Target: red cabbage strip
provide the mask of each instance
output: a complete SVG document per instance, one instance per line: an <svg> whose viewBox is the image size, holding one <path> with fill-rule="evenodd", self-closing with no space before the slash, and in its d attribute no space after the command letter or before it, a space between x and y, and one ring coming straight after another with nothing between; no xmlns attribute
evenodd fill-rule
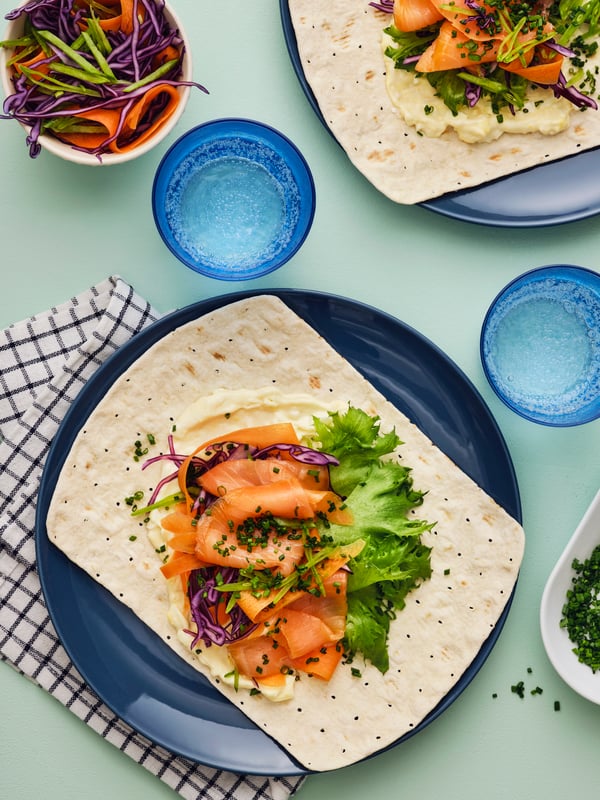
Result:
<svg viewBox="0 0 600 800"><path fill-rule="evenodd" d="M597 110L598 106L595 100L579 91L573 86L568 86L565 77L561 71L558 82L550 87L553 91L556 97L563 97L573 103L576 107L581 108L588 107Z"/></svg>
<svg viewBox="0 0 600 800"><path fill-rule="evenodd" d="M154 28L157 34L161 34L161 27L158 19L155 13L156 5L148 0L141 0L142 4L146 10L148 17L151 21ZM161 11L165 8L165 2L166 1L162 0L160 7Z"/></svg>
<svg viewBox="0 0 600 800"><path fill-rule="evenodd" d="M138 57L138 46L140 30L140 27L138 15L138 0L133 0L133 29L129 43L131 54L131 60L133 64L133 78L136 83L141 78L140 67Z"/></svg>
<svg viewBox="0 0 600 800"><path fill-rule="evenodd" d="M383 1L380 3L371 2L367 5L385 13L393 13L394 0L381 0Z"/></svg>
<svg viewBox="0 0 600 800"><path fill-rule="evenodd" d="M471 82L465 82L465 97L469 106L470 107L474 107L480 99L482 91L480 86L476 85Z"/></svg>
<svg viewBox="0 0 600 800"><path fill-rule="evenodd" d="M15 20L22 14L27 14L34 28L38 30L48 30L55 34L64 41L73 41L81 33L78 24L84 13L82 9L75 8L75 0L33 0L24 6L15 9L4 16L8 20Z"/></svg>
<svg viewBox="0 0 600 800"><path fill-rule="evenodd" d="M338 459L332 455L315 450L307 446L295 444L288 444L278 443L259 450L252 455L256 459L263 458L273 451L285 451L293 458L299 462L307 464L323 466L332 465L339 465Z"/></svg>
<svg viewBox="0 0 600 800"><path fill-rule="evenodd" d="M232 568L208 567L190 572L188 594L190 602L191 617L197 628L196 632L188 630L187 633L194 637L190 646L192 650L201 640L207 648L213 644L221 646L243 638L249 634L256 626L236 604L231 609L228 622L224 625L219 624L217 610L219 603L227 602L225 595L215 588L219 585L235 582L238 578L239 570Z"/></svg>
<svg viewBox="0 0 600 800"><path fill-rule="evenodd" d="M573 50L558 43L555 40L551 39L544 43L544 46L551 49L567 58L573 58L576 54Z"/></svg>

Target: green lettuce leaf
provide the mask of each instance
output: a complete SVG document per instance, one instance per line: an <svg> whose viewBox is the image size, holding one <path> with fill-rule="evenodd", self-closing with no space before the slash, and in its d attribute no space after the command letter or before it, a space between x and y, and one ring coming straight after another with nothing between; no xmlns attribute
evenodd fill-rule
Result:
<svg viewBox="0 0 600 800"><path fill-rule="evenodd" d="M401 442L394 430L385 434L380 433L379 417L370 416L361 410L350 406L345 413L331 412L327 421L315 417L313 422L321 450L335 456L340 462L339 466L332 467L330 471L332 488L343 497L347 497L356 486L365 480L371 469L383 457L392 453Z"/></svg>
<svg viewBox="0 0 600 800"><path fill-rule="evenodd" d="M328 524L322 535L336 545L344 545L361 538L365 543L364 549L350 563L351 572L348 581L348 609L345 642L346 657L350 660L358 653L384 673L389 667L387 644L390 622L404 606L406 595L431 576L430 549L421 543L421 535L432 528L433 524L418 518L414 510L423 503L423 493L414 489L410 468L393 461L382 459L394 451L400 442L395 432L380 434L378 417L371 417L361 410L350 407L345 414L331 413L329 421L315 423L322 450L334 454L340 461L339 467L331 468L332 486L344 496L353 516L353 523L347 526Z"/></svg>

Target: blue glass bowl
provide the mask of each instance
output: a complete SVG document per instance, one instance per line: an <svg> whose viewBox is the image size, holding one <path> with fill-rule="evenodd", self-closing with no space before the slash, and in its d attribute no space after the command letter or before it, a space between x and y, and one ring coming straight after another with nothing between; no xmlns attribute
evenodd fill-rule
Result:
<svg viewBox="0 0 600 800"><path fill-rule="evenodd" d="M481 333L480 352L485 374L495 392L506 405L524 418L550 426L570 426L582 424L600 417L600 274L588 269L571 265L551 265L532 270L518 277L502 290L492 303L485 317Z"/></svg>
<svg viewBox="0 0 600 800"><path fill-rule="evenodd" d="M183 135L167 152L160 163L154 180L152 198L154 218L161 237L173 254L191 269L209 277L231 281L255 278L273 271L288 261L302 245L312 225L315 207L315 188L311 172L304 158L292 142L273 128L254 121L241 119L220 119L200 125Z"/></svg>

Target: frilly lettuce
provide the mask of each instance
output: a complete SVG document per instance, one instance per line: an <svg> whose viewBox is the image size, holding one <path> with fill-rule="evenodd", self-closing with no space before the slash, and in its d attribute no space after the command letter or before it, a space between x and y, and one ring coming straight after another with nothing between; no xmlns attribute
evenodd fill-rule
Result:
<svg viewBox="0 0 600 800"><path fill-rule="evenodd" d="M423 501L423 493L414 489L410 469L390 458L401 442L395 431L380 434L380 419L350 406L345 413L331 413L328 420L314 420L319 448L339 459L339 466L331 466L331 485L344 498L353 515L353 524L349 526L330 525L326 532L335 544L347 544L360 538L367 543L360 554L351 561L351 572L348 583L348 610L345 643L347 657L351 660L358 651L383 673L389 668L387 645L390 622L404 606L406 595L431 576L430 549L421 542L421 534L431 529L433 524L417 518L414 511Z"/></svg>

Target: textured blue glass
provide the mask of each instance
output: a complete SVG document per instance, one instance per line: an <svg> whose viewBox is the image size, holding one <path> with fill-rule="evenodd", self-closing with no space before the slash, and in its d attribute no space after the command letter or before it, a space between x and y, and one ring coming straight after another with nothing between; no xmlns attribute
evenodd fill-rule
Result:
<svg viewBox="0 0 600 800"><path fill-rule="evenodd" d="M196 127L179 139L165 155L158 168L153 187L153 210L156 223L163 240L176 257L191 268L205 275L224 280L244 280L266 274L283 265L295 254L309 232L314 217L315 197L314 183L308 166L296 147L285 137L273 129L250 120L224 119Z"/></svg>
<svg viewBox="0 0 600 800"><path fill-rule="evenodd" d="M517 413L538 423L557 426L577 425L600 417L600 275L587 269L566 265L557 265L533 270L517 278L498 295L486 316L481 337L481 356L488 380L500 398Z"/></svg>

